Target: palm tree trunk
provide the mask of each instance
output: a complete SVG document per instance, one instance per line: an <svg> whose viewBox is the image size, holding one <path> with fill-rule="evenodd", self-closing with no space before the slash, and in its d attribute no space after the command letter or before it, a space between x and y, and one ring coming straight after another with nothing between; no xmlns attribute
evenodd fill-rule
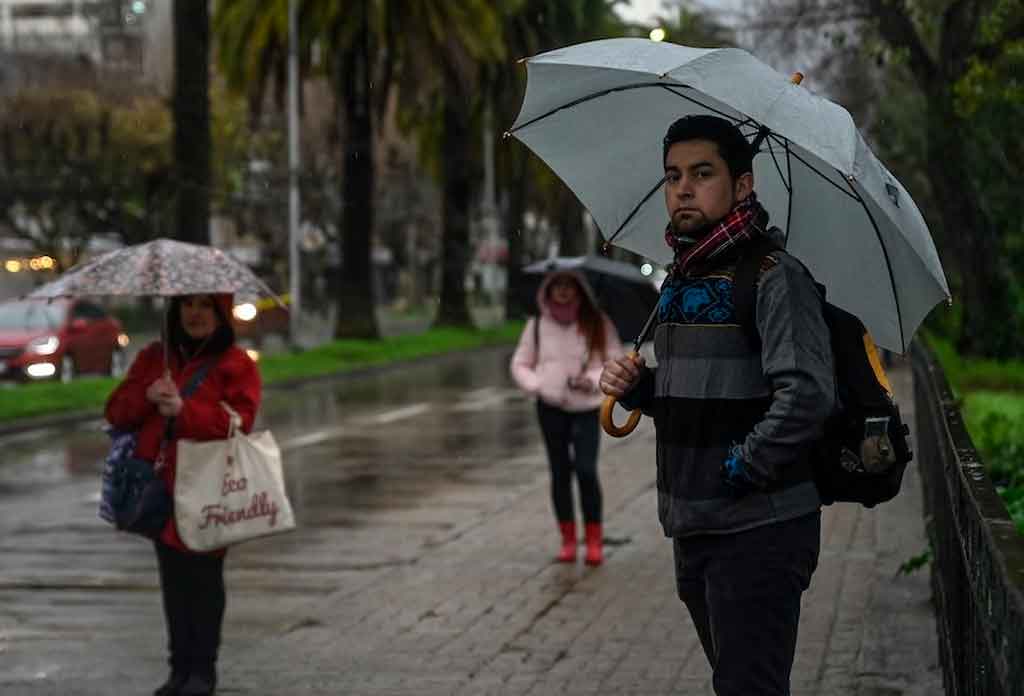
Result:
<svg viewBox="0 0 1024 696"><path fill-rule="evenodd" d="M203 244L209 244L210 188L212 179L210 158L212 149L210 127L209 75L210 35L209 6L207 0L174 0L173 14L174 30L174 57L175 65L173 107L174 133L174 152L177 181L176 222L176 236L179 240Z"/></svg>
<svg viewBox="0 0 1024 696"><path fill-rule="evenodd" d="M511 174L511 180L506 182L507 204L504 216L504 228L507 241L508 254L506 262L507 276L506 303L506 319L523 319L527 311L519 292L523 279L522 269L524 252L523 233L522 229L528 194L527 157L520 147L517 152L509 154L512 166L508 168Z"/></svg>
<svg viewBox="0 0 1024 696"><path fill-rule="evenodd" d="M437 325L472 327L465 289L465 278L470 252L470 212L472 203L473 151L472 132L468 107L470 97L460 79L449 70L445 78L445 92L443 112L442 161L442 281Z"/></svg>
<svg viewBox="0 0 1024 696"><path fill-rule="evenodd" d="M342 50L339 62L340 97L345 115L344 156L340 247L342 268L339 284L338 307L335 336L339 338L379 338L379 332L376 319L372 261L372 243L374 224L375 169L374 165L371 87L372 70L367 27L367 2L360 3L363 28L350 48Z"/></svg>

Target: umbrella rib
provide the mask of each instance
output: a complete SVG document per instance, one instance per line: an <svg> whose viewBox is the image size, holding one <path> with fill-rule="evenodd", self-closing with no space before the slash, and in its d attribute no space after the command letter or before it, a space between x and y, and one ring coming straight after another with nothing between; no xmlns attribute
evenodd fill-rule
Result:
<svg viewBox="0 0 1024 696"><path fill-rule="evenodd" d="M511 128L504 133L506 137L549 117L562 110L574 107L580 104L618 92L652 87L664 89L707 110L733 121L738 120L733 116L679 92L671 86L660 82L652 82L650 83L637 83L611 88L583 96L567 103L556 107L519 125ZM685 85L679 85L683 88L691 88Z"/></svg>
<svg viewBox="0 0 1024 696"><path fill-rule="evenodd" d="M506 131L505 136L511 135L518 131L523 129L549 117L562 110L574 107L580 104L612 94L617 92L650 87L667 87L663 83L657 82L652 83L636 83L612 88L589 94L552 109L545 113L527 121Z"/></svg>
<svg viewBox="0 0 1024 696"><path fill-rule="evenodd" d="M856 201L861 202L859 195L852 193L836 183L815 166L789 147L790 143L789 139L772 133L769 137L778 139L781 145L785 146L789 155L797 160L809 169L817 174L826 182L834 187L840 192ZM837 168L836 171L845 182L848 178Z"/></svg>
<svg viewBox="0 0 1024 696"><path fill-rule="evenodd" d="M688 95L679 92L673 86L661 84L660 86L679 97L710 111L724 118L734 122L738 126L747 123L752 124L760 128L761 124L748 116L745 121L740 121L735 117L716 108L710 106ZM686 85L679 85L684 89L694 89Z"/></svg>
<svg viewBox="0 0 1024 696"><path fill-rule="evenodd" d="M871 224L883 253L887 268L896 308L897 320L900 336L901 353L906 352L906 343L902 319L902 314L899 299L899 293L895 281L890 257L882 236L874 217L865 201L853 187L853 181L847 181L850 188L854 195L854 198L861 204L868 219Z"/></svg>
<svg viewBox="0 0 1024 696"><path fill-rule="evenodd" d="M786 175L782 171L781 167L776 156L775 150L771 141L769 139L768 144L768 150L771 157L781 180L782 180L786 189L790 194L790 198L792 195L792 186L791 179L787 179ZM786 148L787 154L789 149L787 144Z"/></svg>
<svg viewBox="0 0 1024 696"><path fill-rule="evenodd" d="M608 245L612 244L617 237L629 223L644 204L650 199L653 194L661 188L665 181L664 175L658 182L640 201L634 208L627 217L620 225L613 235L610 236L604 246L606 250Z"/></svg>
<svg viewBox="0 0 1024 696"><path fill-rule="evenodd" d="M788 241L790 236L792 221L793 203L792 174L792 153L788 141L785 144L787 169L787 173L789 178L789 194L787 204L787 220L785 240L784 244L788 247Z"/></svg>

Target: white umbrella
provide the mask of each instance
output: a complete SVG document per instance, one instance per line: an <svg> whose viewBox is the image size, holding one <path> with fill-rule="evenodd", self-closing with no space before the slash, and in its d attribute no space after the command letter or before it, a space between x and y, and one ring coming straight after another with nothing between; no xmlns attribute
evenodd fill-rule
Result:
<svg viewBox="0 0 1024 696"><path fill-rule="evenodd" d="M662 193L662 139L669 125L682 115L713 114L733 121L760 149L754 160L755 188L773 223L785 233L784 245L828 288L828 301L860 317L880 346L903 352L927 313L950 292L926 223L907 191L871 152L846 109L813 94L741 49L700 49L642 39L609 39L563 48L527 59L528 84L521 112L509 131L539 155L579 197L608 241L665 265L673 259L662 235L669 220Z"/></svg>

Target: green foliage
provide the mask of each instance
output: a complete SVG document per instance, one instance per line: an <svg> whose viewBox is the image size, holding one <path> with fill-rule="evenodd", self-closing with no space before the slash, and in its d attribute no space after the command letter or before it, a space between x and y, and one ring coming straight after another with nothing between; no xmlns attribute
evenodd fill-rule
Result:
<svg viewBox="0 0 1024 696"><path fill-rule="evenodd" d="M245 100L222 86L216 86L211 89L211 132L213 147L212 163L213 171L213 187L211 202L215 209L224 210L230 208L234 201L245 195L249 164L253 161L282 161L284 153L284 133L274 128L253 129Z"/></svg>
<svg viewBox="0 0 1024 696"><path fill-rule="evenodd" d="M27 90L0 102L0 219L12 233L33 243L37 252L55 257L64 269L76 263L90 238L117 235L126 245L144 242L158 236L169 236L174 188L171 112L163 101L154 97L136 97L127 101L113 100L98 92ZM213 204L221 208L241 190L243 174L250 157L269 156L281 139L274 131L252 134L245 121L244 102L217 89L212 92Z"/></svg>
<svg viewBox="0 0 1024 696"><path fill-rule="evenodd" d="M900 565L897 571L896 575L908 575L929 565L934 561L934 552L930 547L918 555L912 557Z"/></svg>
<svg viewBox="0 0 1024 696"><path fill-rule="evenodd" d="M170 146L171 122L167 108L156 98L138 97L128 102L118 102L86 90L71 91L25 90L0 102L0 219L11 233L31 242L37 252L55 257L63 268L75 264L91 237L119 234L126 242L146 239L169 199L172 165Z"/></svg>
<svg viewBox="0 0 1024 696"><path fill-rule="evenodd" d="M962 410L967 428L992 480L1005 503L1019 531L1024 535L1024 394L1024 361L999 361L962 358L955 353L950 342L932 337L928 342L935 352L955 392L962 395Z"/></svg>
<svg viewBox="0 0 1024 696"><path fill-rule="evenodd" d="M1019 531L1024 535L1024 397L1003 393L975 392L968 395L965 401L964 408L969 430L997 490L1004 501Z"/></svg>
<svg viewBox="0 0 1024 696"><path fill-rule="evenodd" d="M935 352L954 390L961 394L979 390L1000 391L1024 391L1024 360L1002 360L971 358L963 358L957 354L952 342L947 338L928 334L927 339L929 344Z"/></svg>
<svg viewBox="0 0 1024 696"><path fill-rule="evenodd" d="M511 344L519 337L523 327L522 322L509 322L494 328L477 330L459 329L432 329L421 334L407 335L374 341L364 340L338 340L302 353L266 356L259 364L264 384L270 385L291 380L331 375L389 363L487 346ZM66 384L55 382L27 383L0 390L0 422L77 411L99 412L118 381L111 378L85 378Z"/></svg>

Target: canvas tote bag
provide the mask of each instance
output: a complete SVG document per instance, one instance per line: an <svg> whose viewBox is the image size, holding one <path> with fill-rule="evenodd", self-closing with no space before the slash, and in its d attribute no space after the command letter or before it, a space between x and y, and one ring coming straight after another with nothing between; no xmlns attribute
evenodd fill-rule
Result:
<svg viewBox="0 0 1024 696"><path fill-rule="evenodd" d="M293 512L285 490L280 450L271 433L264 431L247 435L241 432L241 417L225 403L220 402L231 418L228 439L207 441L179 440L177 446L177 465L174 495L174 515L179 536L187 548L197 551L207 551L225 547L255 538L286 532L295 527Z"/></svg>

